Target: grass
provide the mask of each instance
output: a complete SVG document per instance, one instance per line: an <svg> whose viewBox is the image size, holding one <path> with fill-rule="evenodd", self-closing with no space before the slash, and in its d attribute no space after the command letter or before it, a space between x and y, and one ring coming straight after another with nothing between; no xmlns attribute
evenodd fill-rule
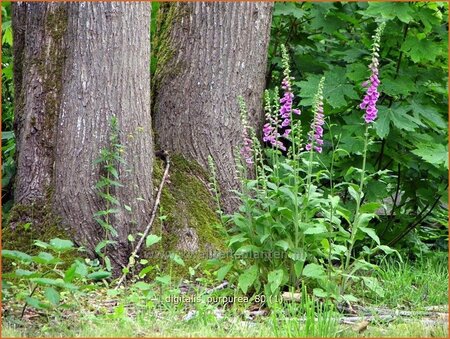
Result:
<svg viewBox="0 0 450 339"><path fill-rule="evenodd" d="M267 315L249 319L247 310L254 306L252 302L221 306L203 302L174 304L163 299L174 291L168 289L157 302L151 302L152 294L136 289L115 297L118 303L101 307L102 300L108 299L106 291L96 291L86 295L78 300L81 307L63 310L57 315L54 311L48 315L19 320L15 311L3 318L2 338L17 337L362 337L448 337L448 324L443 321L431 324L435 319L417 317L405 319L397 319L389 323L381 321L370 324L363 333L359 333L354 326L338 323L342 316L337 313L332 305L325 305L311 299L304 300L301 304L289 303L278 305ZM385 262L382 266L382 285L386 296L380 298L368 293L362 295L361 302L365 308L389 308L393 311L408 309L412 311L422 310L425 306L448 305L448 276L447 255L406 263ZM220 295L233 295L234 291L230 289L226 291L220 291Z"/></svg>
<svg viewBox="0 0 450 339"><path fill-rule="evenodd" d="M408 261L402 263L397 261L387 261L381 265L380 279L382 288L384 292L384 297L380 298L373 294L369 293L361 296L372 304L393 308L404 309L414 309L419 310L423 307L433 305L439 305L448 304L448 253L441 253L428 258L422 258L414 262Z"/></svg>

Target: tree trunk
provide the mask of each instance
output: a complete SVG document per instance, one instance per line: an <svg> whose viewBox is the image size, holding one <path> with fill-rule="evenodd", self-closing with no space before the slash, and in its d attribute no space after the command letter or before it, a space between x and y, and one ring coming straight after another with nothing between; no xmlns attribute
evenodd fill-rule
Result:
<svg viewBox="0 0 450 339"><path fill-rule="evenodd" d="M77 244L85 246L91 254L98 243L108 237L117 242L111 259L115 268L125 265L131 250L127 238L128 234L135 234L144 229L150 217L153 193L152 188L153 147L150 110L150 72L149 68L150 52L150 3L15 3L13 24L15 44L16 131L18 155L18 167L15 192L15 204L28 205L45 203L54 215L60 217L62 226L72 234ZM119 130L119 143L125 147L122 156L126 161L118 167L120 187L112 187L111 194L120 202L118 213L111 215L111 223L118 233L117 237L106 236L101 226L92 218L95 212L106 209L107 203L99 196L95 186L100 178L102 165L94 162L99 158L101 150L110 147L110 122L113 115L117 118Z"/></svg>
<svg viewBox="0 0 450 339"><path fill-rule="evenodd" d="M153 92L155 97L154 114L154 122L158 142L162 148L195 160L205 168L208 168L208 156L211 155L216 165L218 180L221 187L223 208L227 211L235 209L238 203L229 190L238 188L239 184L236 178L234 154L235 148L241 144L242 129L238 104L238 96L243 96L249 111L250 125L257 129L262 125L263 115L262 105L271 19L272 3L257 3L243 2L225 3L220 2L196 3L166 3L161 5L158 15L158 30L154 41L155 54L158 61L154 77Z"/></svg>

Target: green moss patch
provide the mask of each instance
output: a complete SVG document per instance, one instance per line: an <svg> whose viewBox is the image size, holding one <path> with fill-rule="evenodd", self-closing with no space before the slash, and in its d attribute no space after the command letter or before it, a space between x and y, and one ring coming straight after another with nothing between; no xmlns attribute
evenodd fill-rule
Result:
<svg viewBox="0 0 450 339"><path fill-rule="evenodd" d="M5 249L22 251L30 255L37 255L42 249L34 245L34 240L40 240L46 242L54 238L71 239L71 236L59 227L60 220L51 210L50 206L44 200L30 204L18 204L14 205L10 212L8 220L2 228L2 248ZM13 268L9 260L2 260L2 272L8 272ZM64 255L72 255L69 252ZM70 258L61 258L64 260Z"/></svg>
<svg viewBox="0 0 450 339"><path fill-rule="evenodd" d="M207 174L197 163L189 161L178 155L171 156L170 176L163 189L159 213L159 219L155 221L151 233L162 237L161 242L144 251L141 257L149 260L151 264L158 264L161 269L176 276L181 276L187 274L189 265L193 267L199 262L209 258L214 253L224 250L224 243L220 236L220 232L218 228L220 221L215 211L214 199L208 188ZM163 161L156 159L154 169L154 185L158 188L164 169ZM183 267L170 262L169 253L177 253L184 261L187 266Z"/></svg>

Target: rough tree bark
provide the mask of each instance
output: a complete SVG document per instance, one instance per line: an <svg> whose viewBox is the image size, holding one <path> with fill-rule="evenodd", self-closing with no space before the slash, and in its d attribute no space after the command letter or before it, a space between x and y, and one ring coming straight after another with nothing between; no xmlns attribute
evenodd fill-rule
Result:
<svg viewBox="0 0 450 339"><path fill-rule="evenodd" d="M99 241L105 239L104 231L93 219L94 212L105 209L105 203L97 194L95 186L100 177L101 165L95 163L102 148L108 147L111 116L117 116L120 142L125 148L123 156L127 162L119 168L120 181L124 187L114 188L113 195L120 201L119 213L113 215L111 224L116 228L119 234L117 238L111 239L117 241L111 259L115 268L125 265L131 250L126 236L144 229L150 215L152 204L152 181L153 147L150 108L150 72L149 68L150 48L150 3L118 3L13 3L13 25L15 44L16 133L18 154L15 193L15 203L23 212L26 206L41 206L60 219L60 224L72 235L77 244L85 246L91 254ZM131 213L124 208L125 203L133 209Z"/></svg>
<svg viewBox="0 0 450 339"><path fill-rule="evenodd" d="M242 95L248 107L250 124L257 129L262 124L263 114L262 104L271 19L272 3L257 3L243 2L227 3L217 2L196 3L166 3L161 5L158 15L158 27L154 42L155 54L158 61L154 77L153 92L155 97L154 114L154 122L158 142L162 148L195 160L206 169L208 165L208 156L211 155L217 167L218 180L221 186L223 207L229 212L237 207L237 201L228 190L239 188L235 173L234 149L241 141L241 125L237 98Z"/></svg>

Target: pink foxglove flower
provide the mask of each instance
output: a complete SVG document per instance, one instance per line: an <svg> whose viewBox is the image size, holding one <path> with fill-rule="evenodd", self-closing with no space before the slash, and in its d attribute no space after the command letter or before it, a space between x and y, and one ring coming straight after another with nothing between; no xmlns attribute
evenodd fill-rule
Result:
<svg viewBox="0 0 450 339"><path fill-rule="evenodd" d="M324 117L323 102L323 98L322 94L323 90L324 77L323 76L319 82L318 91L315 98L314 116L313 120L311 124L311 129L308 136L309 143L304 147L309 151L314 148L314 150L320 153L322 152L323 138L323 133Z"/></svg>
<svg viewBox="0 0 450 339"><path fill-rule="evenodd" d="M384 28L385 24L383 22L378 28L374 37L374 42L372 48L372 60L369 66L371 73L370 78L361 85L367 89L363 100L359 106L361 109L365 110L364 119L367 124L374 122L377 117L378 111L376 107L376 104L380 95L378 91L378 87L380 83L379 77L379 60L378 60L381 34Z"/></svg>

